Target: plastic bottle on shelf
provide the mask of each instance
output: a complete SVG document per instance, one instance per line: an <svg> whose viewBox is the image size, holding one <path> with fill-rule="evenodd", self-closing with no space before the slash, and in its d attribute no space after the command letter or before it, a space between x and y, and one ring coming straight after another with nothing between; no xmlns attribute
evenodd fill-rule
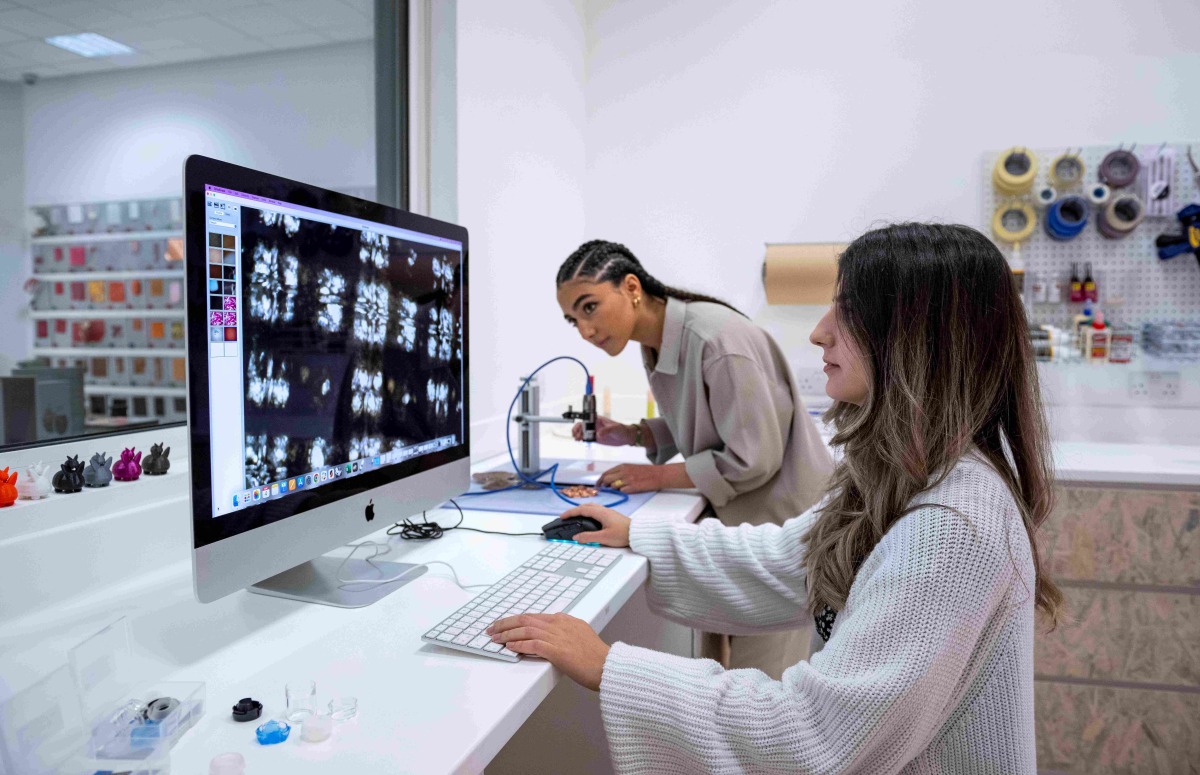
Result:
<svg viewBox="0 0 1200 775"><path fill-rule="evenodd" d="M1087 354L1088 361L1103 362L1108 360L1110 333L1104 321L1103 313L1097 309L1088 333Z"/></svg>

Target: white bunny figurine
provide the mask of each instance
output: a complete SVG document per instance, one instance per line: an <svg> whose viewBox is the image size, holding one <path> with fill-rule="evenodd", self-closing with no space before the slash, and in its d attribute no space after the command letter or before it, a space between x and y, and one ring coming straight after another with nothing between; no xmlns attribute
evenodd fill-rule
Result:
<svg viewBox="0 0 1200 775"><path fill-rule="evenodd" d="M17 486L18 496L22 499L39 499L48 497L52 493L53 488L47 465L39 461L27 467L26 476L19 480Z"/></svg>

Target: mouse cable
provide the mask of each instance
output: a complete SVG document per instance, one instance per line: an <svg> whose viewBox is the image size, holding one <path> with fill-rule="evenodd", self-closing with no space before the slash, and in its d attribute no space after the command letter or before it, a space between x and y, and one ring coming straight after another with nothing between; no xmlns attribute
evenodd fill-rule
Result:
<svg viewBox="0 0 1200 775"><path fill-rule="evenodd" d="M442 527L438 522L431 522L427 520L426 512L422 512L423 523L417 523L409 518L396 523L386 531L389 536L399 535L403 540L433 540L441 538L447 531L456 529L495 535L516 536L542 536L541 532L529 532L517 533L498 531L494 531L462 526L466 516L458 503L450 498L449 502L459 511L460 519L455 525Z"/></svg>

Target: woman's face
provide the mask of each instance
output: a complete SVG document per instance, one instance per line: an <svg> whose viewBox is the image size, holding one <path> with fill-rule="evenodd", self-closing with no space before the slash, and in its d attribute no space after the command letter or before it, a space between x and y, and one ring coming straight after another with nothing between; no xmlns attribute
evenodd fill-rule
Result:
<svg viewBox="0 0 1200 775"><path fill-rule="evenodd" d="M583 279L567 281L558 288L557 298L566 320L577 328L582 338L613 356L620 354L631 339L636 318L635 296L640 297L640 287L634 290L608 282L598 283Z"/></svg>
<svg viewBox="0 0 1200 775"><path fill-rule="evenodd" d="M867 365L851 337L844 335L839 323L835 303L819 321L810 336L810 341L823 349L824 372L827 376L826 392L832 399L859 405L865 403L868 393Z"/></svg>

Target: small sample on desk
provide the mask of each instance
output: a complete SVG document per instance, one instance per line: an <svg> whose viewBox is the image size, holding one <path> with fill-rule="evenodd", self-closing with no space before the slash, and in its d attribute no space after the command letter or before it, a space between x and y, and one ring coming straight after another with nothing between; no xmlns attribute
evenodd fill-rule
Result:
<svg viewBox="0 0 1200 775"><path fill-rule="evenodd" d="M583 485L569 486L560 488L561 493L569 498L576 499L592 498L597 496L598 492L597 488Z"/></svg>

